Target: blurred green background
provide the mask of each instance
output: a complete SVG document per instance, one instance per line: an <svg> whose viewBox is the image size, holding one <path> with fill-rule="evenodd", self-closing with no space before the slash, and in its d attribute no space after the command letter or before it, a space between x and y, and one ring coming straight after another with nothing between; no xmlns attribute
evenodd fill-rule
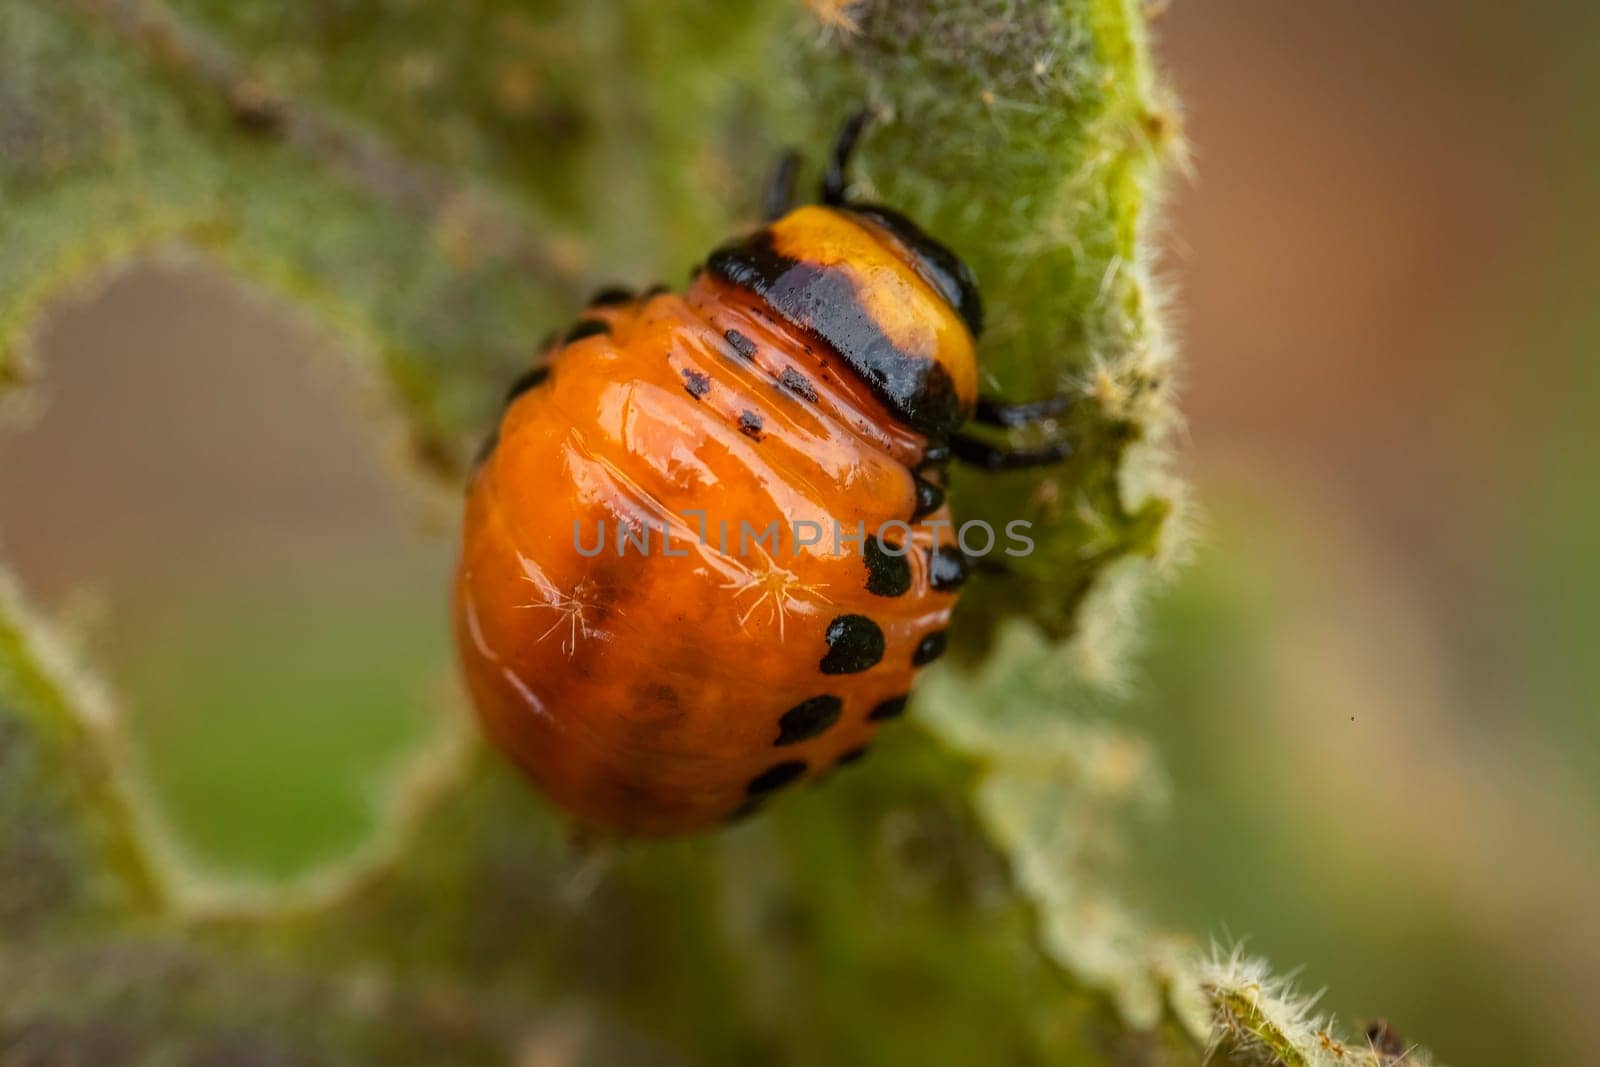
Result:
<svg viewBox="0 0 1600 1067"><path fill-rule="evenodd" d="M1454 1065L1600 1062L1600 921L1600 656L1600 501L1593 464L1600 455L1600 313L1592 272L1600 240L1600 15L1588 4L1393 3L1370 0L1333 5L1181 0L1157 22L1162 58L1185 103L1196 178L1175 186L1164 253L1185 360L1183 465L1198 501L1194 558L1152 604L1127 698L1128 716L1158 741L1175 783L1173 811L1131 848L1128 894L1163 925L1247 944L1331 991L1324 1005L1348 1020L1385 1016ZM311 328L196 261L145 266L58 310L40 340L47 377L19 433L0 439L0 546L40 606L66 617L121 694L158 802L201 862L252 877L287 877L344 852L370 829L380 790L453 692L444 609L453 531L385 472L390 459L360 423L361 393Z"/></svg>

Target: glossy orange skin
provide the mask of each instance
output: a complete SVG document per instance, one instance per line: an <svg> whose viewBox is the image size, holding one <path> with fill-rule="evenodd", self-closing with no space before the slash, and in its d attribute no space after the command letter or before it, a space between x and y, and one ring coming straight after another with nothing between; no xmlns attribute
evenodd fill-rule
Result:
<svg viewBox="0 0 1600 1067"><path fill-rule="evenodd" d="M931 587L928 551L954 542L945 506L912 526L909 590L894 597L869 592L861 545L832 543L836 520L847 533L910 520L916 505L912 472L929 441L898 422L829 347L776 316L750 291L702 273L684 295L662 294L585 313L610 331L567 343L550 356L548 378L508 405L493 449L471 483L455 595L456 636L465 676L487 734L560 805L583 823L637 835L682 832L726 821L768 794L751 786L781 763L804 762L794 780L816 777L866 747L881 724L867 716L912 687L918 642L945 628L957 594ZM882 234L824 208L803 208L772 227L783 248L849 270L873 317L950 370L965 405L975 400L976 366L970 333ZM830 622L844 615L866 615L882 630L885 651L876 665L849 674L822 673ZM837 721L814 736L780 746L784 712L821 695L843 702ZM776 519L783 533L778 546L739 541L741 519L758 532ZM648 555L633 541L617 552L619 524L650 525ZM823 544L796 549L790 534L798 520L820 525ZM781 385L786 371L808 381L815 398ZM746 356L729 344L730 329L754 345ZM579 552L593 549L603 521L606 546L590 558ZM671 528L670 556L662 548L661 523ZM720 521L728 522L727 551L718 544Z"/></svg>

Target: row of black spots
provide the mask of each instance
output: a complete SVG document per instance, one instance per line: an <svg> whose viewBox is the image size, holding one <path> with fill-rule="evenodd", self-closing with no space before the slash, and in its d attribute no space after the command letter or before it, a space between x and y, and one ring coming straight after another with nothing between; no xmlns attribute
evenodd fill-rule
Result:
<svg viewBox="0 0 1600 1067"><path fill-rule="evenodd" d="M884 597L899 597L911 590L912 574L904 545L886 546L875 536L867 539L863 547L862 556L868 575L865 588L871 594Z"/></svg>
<svg viewBox="0 0 1600 1067"><path fill-rule="evenodd" d="M870 594L887 597L898 597L908 592L913 581L908 559L900 546L883 544L876 538L870 538L863 548L863 560L868 572L866 588ZM938 592L957 592L968 579L969 569L965 554L954 544L928 550L928 571L931 588Z"/></svg>
<svg viewBox="0 0 1600 1067"><path fill-rule="evenodd" d="M832 675L858 673L869 669L881 661L885 650L885 638L881 629L871 618L856 614L845 614L832 619L824 633L828 649L818 665L822 673Z"/></svg>
<svg viewBox="0 0 1600 1067"><path fill-rule="evenodd" d="M885 639L881 628L865 615L840 615L831 621L825 633L828 650L818 665L823 674L850 674L865 671L881 662L885 649ZM941 629L927 634L919 641L912 654L911 666L920 667L939 659L945 652L948 642L948 631Z"/></svg>
<svg viewBox="0 0 1600 1067"><path fill-rule="evenodd" d="M825 694L807 699L789 710L779 720L779 735L773 745L780 747L800 743L818 737L837 723L842 713L843 703L840 697ZM867 722L883 722L901 717L906 710L909 694L900 694L881 701L868 713Z"/></svg>
<svg viewBox="0 0 1600 1067"><path fill-rule="evenodd" d="M685 380L685 389L698 401L712 390L712 380L708 374L685 367L680 373ZM757 412L747 409L741 411L737 425L740 432L755 441L761 441L763 436L764 420ZM725 335L734 349L747 358L754 350L754 343L734 330L728 330Z"/></svg>
<svg viewBox="0 0 1600 1067"><path fill-rule="evenodd" d="M758 811L772 794L802 777L808 768L807 764L800 760L787 760L775 764L750 780L746 786L746 796L739 806L729 815L728 822L737 822ZM864 744L845 751L837 758L829 769L834 770L854 764L867 754L869 746Z"/></svg>
<svg viewBox="0 0 1600 1067"><path fill-rule="evenodd" d="M806 741L819 736L834 725L840 717L844 705L840 697L825 694L809 698L796 705L781 716L779 722L779 734L774 744L781 747Z"/></svg>
<svg viewBox="0 0 1600 1067"><path fill-rule="evenodd" d="M684 367L680 372L685 381L686 391L697 400L707 395L712 389L712 380L709 374ZM751 409L745 409L740 412L737 423L738 431L757 442L763 440L764 420L761 415Z"/></svg>
<svg viewBox="0 0 1600 1067"><path fill-rule="evenodd" d="M698 401L710 392L712 387L712 381L710 375L690 368L683 368L680 373L684 379L686 392Z"/></svg>
<svg viewBox="0 0 1600 1067"><path fill-rule="evenodd" d="M779 376L779 385L794 394L813 403L817 403L818 395L812 382L790 365ZM724 331L724 338L737 355L743 360L753 362L757 349L756 343L746 335L736 329L731 328ZM739 430L755 440L760 440L764 421L754 412L746 410L740 414Z"/></svg>
<svg viewBox="0 0 1600 1067"><path fill-rule="evenodd" d="M947 630L937 630L926 635L918 644L913 653L911 662L913 667L922 667L940 658L946 651L948 640Z"/></svg>
<svg viewBox="0 0 1600 1067"><path fill-rule="evenodd" d="M881 662L885 649L885 639L881 628L867 616L851 614L838 616L831 621L825 633L828 650L818 665L824 674L847 674L865 671ZM913 667L921 667L938 659L945 653L948 642L947 631L941 629L925 635L913 651L911 662Z"/></svg>
<svg viewBox="0 0 1600 1067"><path fill-rule="evenodd" d="M611 326L606 322L594 319L580 319L576 325L564 336L563 343L570 344L591 337L599 335L607 335L611 333Z"/></svg>
<svg viewBox="0 0 1600 1067"><path fill-rule="evenodd" d="M786 713L780 722L780 736L776 744L781 746L816 737L832 726L839 718L843 703L836 697L825 695L807 700ZM730 824L745 819L759 810L774 792L796 781L805 774L808 766L804 760L784 760L772 765L747 783L745 799L726 819ZM880 702L868 716L868 721L884 721L899 717L905 711L907 695L900 695ZM856 764L868 753L870 745L864 744L850 749L839 755L828 770L834 771Z"/></svg>

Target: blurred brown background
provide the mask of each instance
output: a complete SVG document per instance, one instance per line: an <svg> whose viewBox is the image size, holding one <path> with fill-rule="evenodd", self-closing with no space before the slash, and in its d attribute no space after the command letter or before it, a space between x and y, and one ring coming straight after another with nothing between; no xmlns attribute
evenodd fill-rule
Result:
<svg viewBox="0 0 1600 1067"><path fill-rule="evenodd" d="M1330 991L1324 1006L1351 1020L1384 1016L1455 1065L1600 1062L1600 921L1600 655L1600 501L1592 465L1600 451L1600 312L1591 271L1600 245L1600 14L1588 3L1503 4L1182 0L1156 22L1165 63L1185 103L1196 177L1175 186L1165 246L1185 364L1183 465L1201 501L1195 559L1154 603L1127 713L1160 739L1179 798L1169 819L1136 842L1129 892L1165 925L1247 944ZM419 734L450 677L442 606L451 547L448 529L430 533L385 473L386 456L359 425L360 390L310 327L192 260L136 269L57 313L39 341L48 376L21 434L0 439L0 547L39 604L64 616L119 687L162 803L197 856L226 869L283 876L342 851L369 826L376 786Z"/></svg>

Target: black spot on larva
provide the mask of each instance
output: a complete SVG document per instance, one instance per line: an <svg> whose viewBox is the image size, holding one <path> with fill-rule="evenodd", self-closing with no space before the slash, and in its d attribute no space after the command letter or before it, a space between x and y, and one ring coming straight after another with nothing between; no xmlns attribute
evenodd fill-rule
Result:
<svg viewBox="0 0 1600 1067"><path fill-rule="evenodd" d="M712 385L710 376L689 368L684 368L681 373L685 381L685 387L689 394L698 400L710 392Z"/></svg>
<svg viewBox="0 0 1600 1067"><path fill-rule="evenodd" d="M818 395L812 382L803 374L791 366L786 366L780 375L779 381L781 386L790 392L812 403L817 403Z"/></svg>
<svg viewBox="0 0 1600 1067"><path fill-rule="evenodd" d="M902 545L885 545L876 537L868 537L863 547L862 555L868 574L866 588L869 593L884 597L898 597L908 592L911 586L912 577L906 548Z"/></svg>
<svg viewBox="0 0 1600 1067"><path fill-rule="evenodd" d="M747 795L759 796L773 791L793 782L805 773L807 765L804 761L792 760L775 764L749 781L746 787Z"/></svg>
<svg viewBox="0 0 1600 1067"><path fill-rule="evenodd" d="M929 558L929 568L930 582L934 590L941 592L952 592L960 588L968 578L968 565L964 554L956 545L945 545L931 552Z"/></svg>
<svg viewBox="0 0 1600 1067"><path fill-rule="evenodd" d="M663 283L656 283L644 291L642 298L647 299L670 292L670 287Z"/></svg>
<svg viewBox="0 0 1600 1067"><path fill-rule="evenodd" d="M842 709L841 698L830 695L820 695L806 700L787 711L779 720L780 733L774 744L778 746L793 744L816 737L828 729L839 719Z"/></svg>
<svg viewBox="0 0 1600 1067"><path fill-rule="evenodd" d="M947 645L947 631L939 630L931 633L924 637L913 652L912 665L918 667L922 666L934 661L945 653Z"/></svg>
<svg viewBox="0 0 1600 1067"><path fill-rule="evenodd" d="M718 248L706 262L709 272L760 297L782 319L828 344L902 423L926 435L942 438L967 419L949 372L933 358L901 350L884 331L881 324L861 300L852 279L843 269L793 259L776 251L771 230L761 230L750 237Z"/></svg>
<svg viewBox="0 0 1600 1067"><path fill-rule="evenodd" d="M921 466L925 467L942 465L949 462L951 458L951 448L947 445L931 445L924 450Z"/></svg>
<svg viewBox="0 0 1600 1067"><path fill-rule="evenodd" d="M757 441L761 440L764 421L760 415L747 409L740 412L738 423L738 428L740 432Z"/></svg>
<svg viewBox="0 0 1600 1067"><path fill-rule="evenodd" d="M836 617L829 624L824 636L829 648L820 663L820 670L826 674L846 674L864 671L880 662L884 653L885 643L884 635L876 623L862 615L849 614Z"/></svg>
<svg viewBox="0 0 1600 1067"><path fill-rule="evenodd" d="M589 300L589 306L609 307L623 304L632 300L634 296L633 291L626 287L614 285L601 288L592 295Z"/></svg>
<svg viewBox="0 0 1600 1067"><path fill-rule="evenodd" d="M884 721L897 718L904 714L908 701L908 695L903 694L884 700L874 707L867 717L869 721Z"/></svg>
<svg viewBox="0 0 1600 1067"><path fill-rule="evenodd" d="M564 342L569 344L589 337L611 333L611 325L597 320L585 319L579 321L564 337Z"/></svg>
<svg viewBox="0 0 1600 1067"><path fill-rule="evenodd" d="M523 394L543 383L549 377L549 368L542 366L529 369L517 377L508 388L505 397L504 404L509 405Z"/></svg>
<svg viewBox="0 0 1600 1067"><path fill-rule="evenodd" d="M753 359L757 346L749 337L734 329L727 329L724 334L725 339L739 356L747 360Z"/></svg>
<svg viewBox="0 0 1600 1067"><path fill-rule="evenodd" d="M913 477L916 503L911 517L914 521L936 511L943 505L945 498L944 489L914 473Z"/></svg>
<svg viewBox="0 0 1600 1067"><path fill-rule="evenodd" d="M855 763L865 756L868 750L868 746L861 746L847 751L839 756L834 765L837 768L845 767Z"/></svg>

